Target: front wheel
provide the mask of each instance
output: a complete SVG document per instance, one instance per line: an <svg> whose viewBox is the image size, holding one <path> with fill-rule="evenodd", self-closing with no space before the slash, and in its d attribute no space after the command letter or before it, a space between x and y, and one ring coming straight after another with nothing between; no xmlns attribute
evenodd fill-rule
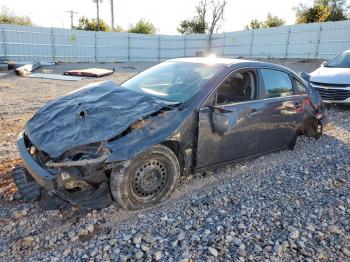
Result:
<svg viewBox="0 0 350 262"><path fill-rule="evenodd" d="M113 198L123 209L140 209L154 205L167 199L175 188L180 172L180 167L179 162L174 152L167 147L162 145L155 145L143 153L130 160L123 168L116 168L112 170L110 181L110 187Z"/></svg>

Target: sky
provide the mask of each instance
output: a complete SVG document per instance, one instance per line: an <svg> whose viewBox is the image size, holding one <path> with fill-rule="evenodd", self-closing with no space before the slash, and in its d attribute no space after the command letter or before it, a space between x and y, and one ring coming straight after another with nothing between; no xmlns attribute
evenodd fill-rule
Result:
<svg viewBox="0 0 350 262"><path fill-rule="evenodd" d="M157 29L157 33L162 34L178 34L176 29L181 20L193 17L195 6L199 0L114 0L114 8L115 24L119 25L125 28L143 18L152 22ZM59 27L70 28L70 17L66 10L72 10L78 13L73 20L76 26L78 22L78 16L86 16L90 18L96 18L96 4L91 0L0 0L0 6L5 6L11 9L16 13L22 15L28 15L36 26L53 27ZM301 2L307 4L311 4L313 0L227 0L228 2L225 12L225 18L221 30L226 32L242 30L251 20L256 18L260 20L265 19L268 13L278 16L286 20L287 24L293 24L295 21L295 14L292 8L296 6ZM110 4L110 0L104 0L100 5L100 18L109 24L111 23Z"/></svg>

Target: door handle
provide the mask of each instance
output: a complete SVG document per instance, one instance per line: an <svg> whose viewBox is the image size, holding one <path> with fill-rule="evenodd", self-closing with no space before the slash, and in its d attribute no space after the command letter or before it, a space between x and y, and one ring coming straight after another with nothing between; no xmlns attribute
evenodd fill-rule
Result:
<svg viewBox="0 0 350 262"><path fill-rule="evenodd" d="M248 114L248 116L252 116L258 114L258 110L256 109L251 109L251 110Z"/></svg>

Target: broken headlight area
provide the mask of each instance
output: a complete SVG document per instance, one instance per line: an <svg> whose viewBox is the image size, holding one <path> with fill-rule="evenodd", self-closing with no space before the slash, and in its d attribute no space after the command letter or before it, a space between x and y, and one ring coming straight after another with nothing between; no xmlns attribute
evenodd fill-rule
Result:
<svg viewBox="0 0 350 262"><path fill-rule="evenodd" d="M55 161L51 160L45 163L46 167L55 170L56 178L55 184L56 188L56 196L69 202L72 204L78 204L83 207L92 208L99 208L104 207L112 203L112 200L109 193L108 180L109 182L109 171L104 162L110 154L110 151L106 148L104 143L97 143L92 145L84 146L68 151L59 159Z"/></svg>
<svg viewBox="0 0 350 262"><path fill-rule="evenodd" d="M77 149L71 150L67 152L61 157L60 161L55 161L51 160L45 163L46 166L50 168L72 167L76 167L89 165L93 165L101 163L107 159L110 155L110 151L104 143L98 143L96 144L80 147Z"/></svg>
<svg viewBox="0 0 350 262"><path fill-rule="evenodd" d="M84 146L68 151L58 160L49 160L44 164L48 168L55 169L57 186L60 189L67 189L69 192L91 190L95 187L93 186L107 181L107 177L104 165L104 162L111 153L104 143L97 143L90 145Z"/></svg>

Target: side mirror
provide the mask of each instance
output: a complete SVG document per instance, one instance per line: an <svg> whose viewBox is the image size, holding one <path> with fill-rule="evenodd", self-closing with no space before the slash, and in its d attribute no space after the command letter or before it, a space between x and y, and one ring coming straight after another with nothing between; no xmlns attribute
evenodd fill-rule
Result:
<svg viewBox="0 0 350 262"><path fill-rule="evenodd" d="M299 72L299 76L304 80L308 82L310 79L310 75L309 74L305 72L301 72L300 74Z"/></svg>
<svg viewBox="0 0 350 262"><path fill-rule="evenodd" d="M211 109L211 119L213 131L221 135L228 131L229 127L229 114L228 114L230 111L221 107L213 106L208 107Z"/></svg>
<svg viewBox="0 0 350 262"><path fill-rule="evenodd" d="M321 64L321 67L324 67L327 63L327 61L323 61Z"/></svg>

